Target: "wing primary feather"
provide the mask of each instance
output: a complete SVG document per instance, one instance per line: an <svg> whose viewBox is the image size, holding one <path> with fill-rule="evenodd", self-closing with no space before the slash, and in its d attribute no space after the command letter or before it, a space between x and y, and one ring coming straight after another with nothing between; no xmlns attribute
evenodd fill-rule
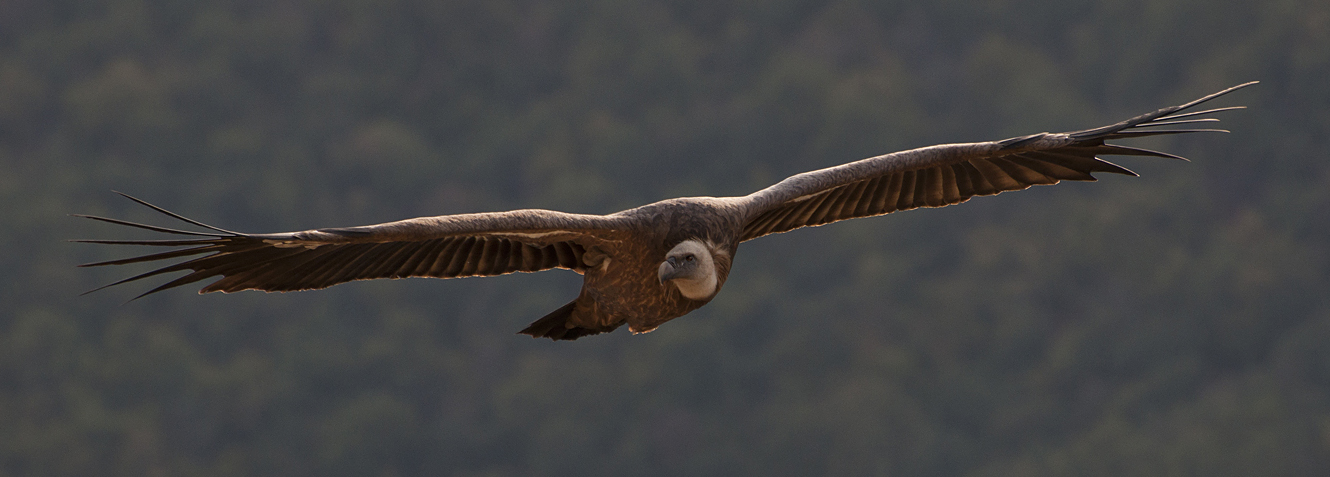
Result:
<svg viewBox="0 0 1330 477"><path fill-rule="evenodd" d="M348 271L355 272L364 256L370 253L377 247L379 243L365 243L346 246L345 251L334 259L328 259L326 263L313 272L310 277L305 279L310 282L314 282L334 284L342 282L344 276L348 275Z"/></svg>
<svg viewBox="0 0 1330 477"><path fill-rule="evenodd" d="M348 276L356 276L362 267L361 263L364 257L374 252L378 244L357 244L357 246L351 249L343 256L338 257L334 260L330 260L328 266L322 267L317 276L319 287L325 287L348 281Z"/></svg>
<svg viewBox="0 0 1330 477"><path fill-rule="evenodd" d="M319 257L300 268L307 268L307 272L298 274L293 273L292 277L299 277L299 283L307 284L309 288L322 288L342 282L341 278L347 268L351 267L357 260L372 249L375 244L371 243L359 243L341 246L324 256Z"/></svg>
<svg viewBox="0 0 1330 477"><path fill-rule="evenodd" d="M1217 108L1200 111L1168 115L1157 118L1158 121L1168 121L1187 117L1191 117L1234 110L1246 109L1246 106L1233 106L1229 107Z"/></svg>
<svg viewBox="0 0 1330 477"><path fill-rule="evenodd" d="M405 244L399 253L392 258L390 265L387 269L385 276L389 278L404 278L413 276L414 266L420 254L427 249L433 244L433 240L424 240Z"/></svg>
<svg viewBox="0 0 1330 477"><path fill-rule="evenodd" d="M334 283L340 283L357 279L373 277L376 269L381 268L382 260L394 251L389 242L382 242L366 248L350 262L345 266L334 269L328 279Z"/></svg>
<svg viewBox="0 0 1330 477"><path fill-rule="evenodd" d="M341 281L345 281L363 277L369 277L382 268L386 258L392 255L396 250L395 243L389 242L380 242L365 251L363 255L359 256L352 265L340 271L338 277Z"/></svg>
<svg viewBox="0 0 1330 477"><path fill-rule="evenodd" d="M1191 162L1184 157L1168 153L1146 149L1126 146L1106 144L1092 148L1095 155L1115 155L1138 156L1143 156L1167 158Z"/></svg>
<svg viewBox="0 0 1330 477"><path fill-rule="evenodd" d="M1009 159L1013 156L1000 156L1002 157L992 158L991 162L995 163L1021 184L1020 190L1026 188L1032 185L1040 185L1055 184L1057 180Z"/></svg>
<svg viewBox="0 0 1330 477"><path fill-rule="evenodd" d="M356 248L365 248L363 244L355 244L334 248L321 248L309 251L306 260L300 263L291 265L287 277L298 277L298 280L284 280L274 283L275 287L290 290L305 288L313 289L326 287L339 283L327 278L338 269L343 257L354 257L356 253Z"/></svg>
<svg viewBox="0 0 1330 477"><path fill-rule="evenodd" d="M149 225L109 218L96 216L77 214L72 214L70 216L90 219L115 224L144 229L157 232L172 234L219 238L225 238L227 235L194 232Z"/></svg>
<svg viewBox="0 0 1330 477"><path fill-rule="evenodd" d="M91 263L78 265L78 267L94 267L112 265L119 265L152 261L161 260L206 253L218 250L225 246L219 245L209 245L206 246L175 250L122 259Z"/></svg>
<svg viewBox="0 0 1330 477"><path fill-rule="evenodd" d="M1004 158L1022 166L1036 171L1048 177L1058 180L1082 180L1093 179L1093 176L1088 173L1075 170L1054 162L1041 160L1034 154L1015 154Z"/></svg>
<svg viewBox="0 0 1330 477"><path fill-rule="evenodd" d="M1220 120L1216 118L1198 118L1196 119L1187 119L1172 121L1168 121L1156 120L1136 125L1134 128L1140 128L1166 126L1185 124L1189 124L1211 122L1220 122Z"/></svg>
<svg viewBox="0 0 1330 477"><path fill-rule="evenodd" d="M1175 111L1185 110L1191 107L1228 94L1239 89L1259 83L1259 81L1251 81L1246 83L1240 84L1220 91L1176 107Z"/></svg>
<svg viewBox="0 0 1330 477"><path fill-rule="evenodd" d="M223 233L224 234L235 236L244 235L239 233L223 229L190 219L157 206L140 199L118 191L112 191L117 194L171 217L193 225Z"/></svg>
<svg viewBox="0 0 1330 477"><path fill-rule="evenodd" d="M85 295L113 286L131 282L168 272L165 268L170 268L168 267L161 268L146 272L130 277L83 292L80 296Z"/></svg>
<svg viewBox="0 0 1330 477"><path fill-rule="evenodd" d="M383 257L378 261L377 266L371 269L363 277L368 278L401 278L400 274L397 272L401 267L409 256L416 251L416 248L420 246L420 242L388 242L391 244Z"/></svg>
<svg viewBox="0 0 1330 477"><path fill-rule="evenodd" d="M1134 172L1110 162L1094 157L1093 153L1073 154L1054 151L1032 151L1024 154L1040 158L1044 161L1067 165L1075 169L1083 169L1089 172L1102 172L1136 176Z"/></svg>
<svg viewBox="0 0 1330 477"><path fill-rule="evenodd" d="M382 276L382 271L392 255L399 250L396 242L378 242L368 248L347 267L339 271L336 277L338 282L348 281L360 278L373 278Z"/></svg>
<svg viewBox="0 0 1330 477"><path fill-rule="evenodd" d="M353 260L353 258L370 244L348 244L332 247L323 247L313 250L305 262L291 266L288 277L298 277L298 280L285 281L279 282L275 285L285 291L295 289L305 286L312 289L325 287L336 283L327 278L349 260Z"/></svg>
<svg viewBox="0 0 1330 477"><path fill-rule="evenodd" d="M236 285L248 289L254 289L268 291L286 291L291 276L299 276L292 273L295 268L305 264L321 255L319 249L305 249L268 260L262 267L249 273L247 279Z"/></svg>
<svg viewBox="0 0 1330 477"><path fill-rule="evenodd" d="M161 240L93 240L83 239L69 240L69 242L117 245L134 245L157 246L191 246L205 244L213 244L218 242L217 239L208 239Z"/></svg>
<svg viewBox="0 0 1330 477"><path fill-rule="evenodd" d="M222 254L219 253L201 257L186 261L169 265L121 280L84 293L84 294L91 293L98 290L112 286L130 282L166 273L192 269L207 260L215 258ZM155 291L149 291L130 300L131 301L136 300ZM203 269L207 269L207 267L199 267ZM166 288L159 288L158 291Z"/></svg>
<svg viewBox="0 0 1330 477"><path fill-rule="evenodd" d="M1087 130L1068 133L1074 139L1086 139L1132 128L1147 122L1154 121L1164 118L1197 105L1214 99L1245 87L1259 83L1257 80L1228 88L1185 104L1161 109L1155 112L1146 114L1111 125Z"/></svg>
<svg viewBox="0 0 1330 477"><path fill-rule="evenodd" d="M279 289L285 291L303 288L313 289L326 287L337 283L326 278L332 273L347 259L353 259L360 250L367 247L363 244L352 244L335 247L321 247L301 254L307 258L302 262L289 265L287 277L298 277L298 279L272 282L275 290Z"/></svg>
<svg viewBox="0 0 1330 477"><path fill-rule="evenodd" d="M197 267L191 267L195 272L180 278L168 285L150 293L197 281L214 276L222 276L223 278L202 289L199 293L205 293L215 291L231 292L247 289L251 287L235 287L236 284L246 282L257 274L270 267L273 261L298 252L292 249L267 248L257 250L231 260L221 254L201 259ZM212 259L218 263L205 265L202 260Z"/></svg>
<svg viewBox="0 0 1330 477"><path fill-rule="evenodd" d="M252 289L267 291L279 291L281 287L279 277L283 276L287 271L284 263L298 256L304 251L290 253L260 261L256 263L249 263L239 268L244 268L238 273L227 273L223 270L215 270L224 277L217 282L219 288L236 291Z"/></svg>
<svg viewBox="0 0 1330 477"><path fill-rule="evenodd" d="M189 274L180 277L137 296L132 301L162 291L220 275L224 278L202 289L199 293L205 293L213 291L221 291L226 292L243 290L245 288L234 288L226 287L222 284L229 282L233 283L245 277L244 273L230 276L235 270L256 266L252 261L238 263L229 263L216 267L199 269Z"/></svg>
<svg viewBox="0 0 1330 477"><path fill-rule="evenodd" d="M1170 130L1139 130L1121 131L1108 135L1105 139L1113 139L1132 138L1191 133L1230 133L1230 130L1218 129L1172 129Z"/></svg>
<svg viewBox="0 0 1330 477"><path fill-rule="evenodd" d="M131 302L152 294L162 291L198 281L207 277L192 278L199 274L195 273L192 273L185 276L175 279L136 296L130 300Z"/></svg>
<svg viewBox="0 0 1330 477"><path fill-rule="evenodd" d="M1140 175L1131 170L1111 162L1098 157L1091 158L1103 168L1095 170L1097 172L1106 172L1120 174L1134 177L1138 177Z"/></svg>

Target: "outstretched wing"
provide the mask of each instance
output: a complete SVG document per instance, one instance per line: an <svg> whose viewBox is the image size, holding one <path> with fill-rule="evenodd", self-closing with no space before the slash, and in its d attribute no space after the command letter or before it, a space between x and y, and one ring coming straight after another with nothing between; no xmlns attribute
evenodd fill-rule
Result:
<svg viewBox="0 0 1330 477"><path fill-rule="evenodd" d="M130 196L120 194L164 214L207 230L203 232L179 230L101 217L77 215L100 221L188 237L164 240L76 240L84 243L185 247L136 257L81 265L87 267L150 262L205 255L172 264L98 288L103 288L171 272L192 271L145 293L138 297L213 277L223 277L203 288L199 293L249 290L291 291L323 288L347 281L382 278L428 277L443 278L486 276L561 268L583 271L585 249L622 228L625 217L582 215L543 210L519 210L504 212L426 217L363 227L321 229L277 234L248 234L229 231L194 221Z"/></svg>
<svg viewBox="0 0 1330 477"><path fill-rule="evenodd" d="M888 154L789 177L777 184L744 197L749 213L742 236L744 241L771 234L848 219L873 216L922 207L940 207L964 202L972 197L1028 188L1033 185L1054 184L1062 180L1095 181L1094 172L1108 172L1136 176L1133 172L1096 157L1102 155L1147 156L1184 159L1173 154L1104 143L1109 140L1198 132L1228 132L1216 129L1154 129L1158 127L1219 121L1201 116L1243 107L1231 107L1192 112L1182 111L1257 82L1238 85L1185 104L1166 108L1104 127L1068 133L1043 133L992 142L940 145Z"/></svg>

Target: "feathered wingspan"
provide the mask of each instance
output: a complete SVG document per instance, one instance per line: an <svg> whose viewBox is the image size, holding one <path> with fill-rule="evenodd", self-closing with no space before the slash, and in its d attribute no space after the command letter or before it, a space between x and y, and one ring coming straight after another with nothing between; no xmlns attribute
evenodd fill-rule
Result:
<svg viewBox="0 0 1330 477"><path fill-rule="evenodd" d="M1094 171L1136 176L1131 171L1098 158L1102 155L1151 156L1186 160L1173 154L1104 143L1110 140L1160 135L1202 132L1228 132L1220 129L1153 129L1157 127L1218 121L1218 119L1197 117L1243 107L1230 107L1183 113L1187 109L1255 83L1250 81L1182 105L1165 108L1108 126L1069 133L1043 133L991 142L941 145L899 152L796 175L747 196L749 216L740 240L746 241L766 235L854 218L873 216L922 207L940 207L964 202L972 197L1028 188L1033 185L1054 184L1062 180L1095 181Z"/></svg>
<svg viewBox="0 0 1330 477"><path fill-rule="evenodd" d="M200 292L248 290L290 291L322 288L347 281L378 278L483 276L561 268L583 271L604 261L605 254L595 246L629 238L651 241L654 237L633 237L639 220L651 220L628 211L606 216L570 214L542 209L418 218L370 226L271 234L242 234L201 223L125 195L132 200L206 231L186 231L93 216L80 217L180 236L164 240L79 240L90 243L183 247L155 254L83 265L98 266L181 259L185 260L107 285L111 286L171 272L190 271L140 296L220 276ZM1102 155L1130 155L1183 159L1171 154L1111 144L1105 141L1157 135L1222 131L1214 129L1161 129L1157 127L1217 121L1203 116L1240 107L1183 112L1188 109L1253 83L1236 86L1182 105L1170 107L1104 127L1068 133L1043 133L992 142L942 145L894 153L792 176L777 184L744 197L722 199L740 216L724 217L727 224L742 223L741 241L804 227L922 207L939 207L959 203L974 197L1067 180L1092 181L1094 171L1136 175L1130 171L1098 158ZM573 311L568 306L536 324L563 322ZM723 236L735 231L710 230Z"/></svg>
<svg viewBox="0 0 1330 477"><path fill-rule="evenodd" d="M86 267L150 262L202 255L103 286L99 289L171 272L192 271L144 293L139 297L213 277L223 277L202 289L200 293L248 290L291 291L323 288L352 280L416 277L450 278L539 271L556 268L584 271L583 255L588 247L624 224L621 217L571 214L545 210L526 210L420 218L363 227L323 229L277 234L243 234L194 221L133 197L121 194L132 200L174 218L207 230L199 233L94 216L76 215L99 221L187 237L163 240L76 240L87 243L180 247L184 248L130 258L80 265Z"/></svg>

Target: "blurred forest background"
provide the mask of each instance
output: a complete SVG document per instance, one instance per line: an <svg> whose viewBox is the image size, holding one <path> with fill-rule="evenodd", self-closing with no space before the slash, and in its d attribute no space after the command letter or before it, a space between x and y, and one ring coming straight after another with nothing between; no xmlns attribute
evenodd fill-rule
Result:
<svg viewBox="0 0 1330 477"><path fill-rule="evenodd" d="M624 0L329 1L7 0L0 2L0 441L0 476L789 475L1322 475L1330 466L1330 25L1330 2L1319 0L992 0L988 1ZM128 256L135 250L64 242L76 238L144 238L153 235L66 216L80 212L177 226L109 191L124 191L210 224L251 233L368 224L419 216L528 207L602 214L677 195L743 195L789 175L905 148L1094 127L1249 81L1263 81L1214 104L1252 107L1221 115L1232 134L1141 140L1130 144L1180 153L1195 162L1116 157L1143 177L1070 183L766 238L744 245L725 290L711 305L643 336L622 331L563 344L514 334L576 294L581 278L567 270L481 279L359 282L317 292L199 296L182 289L125 304L150 283L77 294L144 269L74 269L78 263Z"/></svg>

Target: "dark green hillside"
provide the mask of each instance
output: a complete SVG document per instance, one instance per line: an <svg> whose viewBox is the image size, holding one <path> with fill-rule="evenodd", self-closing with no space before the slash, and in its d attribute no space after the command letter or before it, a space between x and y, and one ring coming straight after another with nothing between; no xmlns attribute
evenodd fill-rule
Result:
<svg viewBox="0 0 1330 477"><path fill-rule="evenodd" d="M1322 475L1330 466L1330 27L1330 3L1316 0L825 1L331 0L327 1L7 0L0 2L0 311L0 476L821 475L1115 476L1126 475ZM1219 101L1251 108L1221 114L1229 134L1143 139L1131 144L1189 156L1191 163L1145 158L1114 158L1143 177L1057 185L765 238L743 245L724 291L710 305L644 336L618 332L568 343L534 340L514 333L575 295L581 277L565 271L482 279L361 282L297 294L196 295L184 288L123 304L152 284L77 294L144 269L75 269L76 264L128 256L133 250L65 242L69 239L150 237L65 214L84 213L176 226L109 192L119 190L220 227L255 233L367 224L418 216L531 207L602 214L677 195L742 195L793 174L905 148L1099 126L1250 80L1263 82Z"/></svg>

